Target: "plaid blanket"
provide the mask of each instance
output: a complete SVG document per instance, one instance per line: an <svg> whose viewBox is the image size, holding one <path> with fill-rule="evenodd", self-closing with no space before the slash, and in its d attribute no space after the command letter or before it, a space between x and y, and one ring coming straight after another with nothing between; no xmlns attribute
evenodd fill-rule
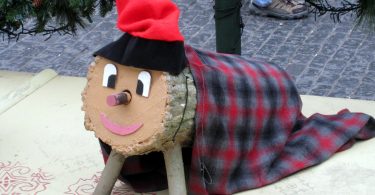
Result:
<svg viewBox="0 0 375 195"><path fill-rule="evenodd" d="M335 115L328 115L316 114L308 118L304 117L301 112L302 103L299 95L291 79L283 69L275 65L251 59L245 59L240 56L213 53L196 49L186 45L186 53L195 82L197 90L197 109L195 121L196 129L192 155L189 183L189 193L198 195L211 194L228 194L259 187L269 184L300 170L320 163L339 151L350 147L358 139L368 139L375 136L375 120L366 114L358 113L351 113L347 110L343 110Z"/></svg>
<svg viewBox="0 0 375 195"><path fill-rule="evenodd" d="M315 114L308 118L304 117L301 112L302 103L299 95L291 79L283 69L275 65L252 59L245 59L240 56L213 53L196 49L186 45L185 49L197 90L197 103L195 123L195 137L192 150L187 148L183 149L184 164L190 167L188 192L192 195L219 194L229 194L263 186L279 180L284 177L303 169L317 164L327 159L336 152L349 148L358 139L368 139L375 136L375 120L366 114L358 113L351 113L347 110L343 110L335 115L329 115ZM129 183L136 192L147 192L161 190L167 188L167 183L162 154L154 152L147 155L129 157L125 162L119 179ZM111 149L107 144L100 142L105 162Z"/></svg>

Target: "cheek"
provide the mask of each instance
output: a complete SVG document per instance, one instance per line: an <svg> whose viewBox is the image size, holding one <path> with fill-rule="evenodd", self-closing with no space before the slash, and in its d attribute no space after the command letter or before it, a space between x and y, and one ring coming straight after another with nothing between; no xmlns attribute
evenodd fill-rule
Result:
<svg viewBox="0 0 375 195"><path fill-rule="evenodd" d="M133 93L132 97L133 95L132 101L127 105L123 107L125 107L123 111L126 116L128 116L136 118L139 120L145 120L142 118L149 118L146 116L151 116L155 114L155 110L161 110L158 108L162 107L159 105L162 104L162 100L160 97L156 96L151 96L147 98L140 96L136 94L134 95Z"/></svg>

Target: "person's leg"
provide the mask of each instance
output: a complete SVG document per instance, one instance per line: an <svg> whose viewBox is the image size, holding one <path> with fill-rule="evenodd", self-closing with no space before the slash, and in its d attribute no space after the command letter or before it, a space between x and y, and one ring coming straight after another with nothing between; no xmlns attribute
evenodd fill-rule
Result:
<svg viewBox="0 0 375 195"><path fill-rule="evenodd" d="M307 7L305 3L302 3L297 0L251 0L250 4L249 5L250 12L258 15L274 17L282 19L296 19L300 18L305 17L308 15L308 11Z"/></svg>

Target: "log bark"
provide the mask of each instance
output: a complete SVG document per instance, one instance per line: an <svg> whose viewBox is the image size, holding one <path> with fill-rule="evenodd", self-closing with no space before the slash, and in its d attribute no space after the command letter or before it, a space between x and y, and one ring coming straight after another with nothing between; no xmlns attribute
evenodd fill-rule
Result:
<svg viewBox="0 0 375 195"><path fill-rule="evenodd" d="M186 144L190 144L192 140L192 135L193 131L196 105L197 102L196 97L196 90L193 78L189 68L185 68L182 73L177 76L173 76L167 73L166 74L166 80L168 87L168 97L169 95L165 117L164 125L165 129L165 136L160 139L165 139L165 143L163 147L169 147L173 146L174 142L181 143L182 145Z"/></svg>

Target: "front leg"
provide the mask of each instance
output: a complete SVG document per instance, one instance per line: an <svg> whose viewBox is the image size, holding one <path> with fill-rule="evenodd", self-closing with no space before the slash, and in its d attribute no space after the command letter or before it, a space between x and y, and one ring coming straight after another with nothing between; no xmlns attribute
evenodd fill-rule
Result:
<svg viewBox="0 0 375 195"><path fill-rule="evenodd" d="M168 186L169 195L185 195L187 194L186 187L184 171L184 170L181 147L178 143L171 148L163 152L167 172Z"/></svg>
<svg viewBox="0 0 375 195"><path fill-rule="evenodd" d="M120 154L113 150L112 150L100 178L99 182L94 191L93 195L110 195L113 188L121 171L122 168L126 157L124 155Z"/></svg>

